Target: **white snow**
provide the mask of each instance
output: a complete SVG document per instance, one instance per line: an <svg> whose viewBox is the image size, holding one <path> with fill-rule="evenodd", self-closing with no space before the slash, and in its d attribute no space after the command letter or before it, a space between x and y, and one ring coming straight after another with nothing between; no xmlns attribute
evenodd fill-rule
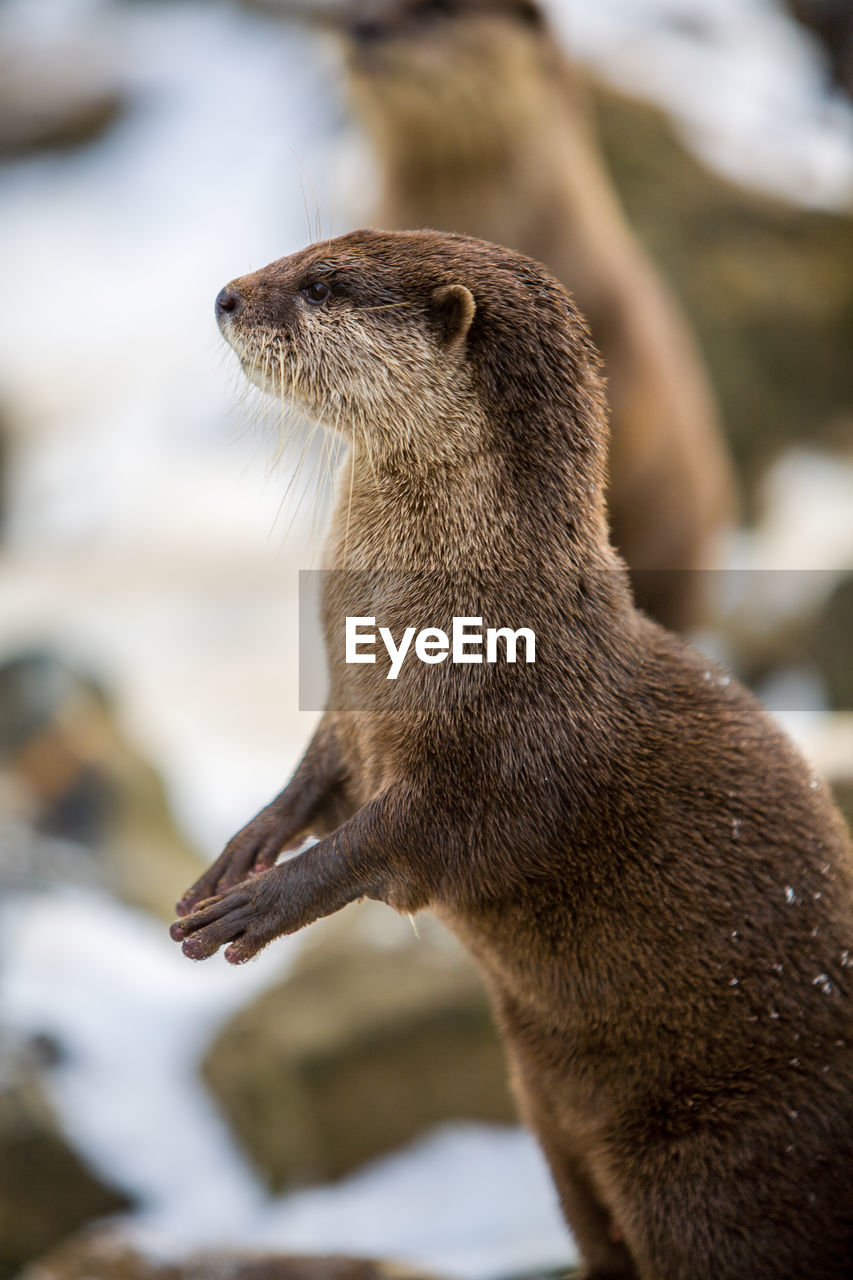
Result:
<svg viewBox="0 0 853 1280"><path fill-rule="evenodd" d="M48 1035L63 1048L62 1060L52 1073L52 1093L66 1133L94 1167L142 1201L142 1210L129 1224L130 1234L147 1247L166 1254L224 1246L283 1251L346 1252L396 1258L469 1280L509 1271L565 1264L575 1258L543 1160L531 1138L520 1130L470 1125L444 1129L338 1183L279 1198L267 1197L200 1085L195 1065L213 1033L237 1008L286 972L302 939L282 939L251 964L234 969L220 959L189 965L161 927L138 913L89 892L65 890L32 897L17 894L0 909L0 1007L5 1028L19 1036Z"/></svg>
<svg viewBox="0 0 853 1280"><path fill-rule="evenodd" d="M711 167L743 185L765 190L797 204L819 208L853 207L853 109L840 93L830 93L825 58L817 43L796 24L777 0L597 0L551 0L550 6L566 42L578 57L616 87L655 102L670 114L686 143Z"/></svg>
<svg viewBox="0 0 853 1280"><path fill-rule="evenodd" d="M2 908L2 964L0 968L0 1007L4 1023L22 1036L45 1034L62 1046L63 1060L52 1078L53 1095L67 1135L95 1168L140 1198L167 1226L183 1207L192 1221L201 1215L214 1222L224 1214L243 1220L257 1210L262 1198L253 1176L238 1155L217 1112L199 1085L195 1061L218 1026L265 985L282 975L299 942L287 939L239 971L224 963L191 965L169 938L165 927L104 897L70 888L32 897L14 896Z"/></svg>

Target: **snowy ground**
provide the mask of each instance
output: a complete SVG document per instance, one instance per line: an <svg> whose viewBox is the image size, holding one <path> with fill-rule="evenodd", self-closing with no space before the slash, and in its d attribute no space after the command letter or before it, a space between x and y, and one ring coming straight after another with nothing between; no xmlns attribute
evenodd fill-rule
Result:
<svg viewBox="0 0 853 1280"><path fill-rule="evenodd" d="M444 1273L477 1280L481 1277L571 1261L574 1255L541 1156L531 1139L519 1130L470 1126L447 1128L337 1184L276 1199L266 1197L196 1078L195 1061L221 1023L267 983L282 978L300 945L300 938L283 940L253 963L235 970L224 963L189 965L158 924L103 897L80 891L59 891L9 902L0 913L0 1008L7 1030L21 1036L47 1035L63 1048L62 1061L52 1074L53 1096L68 1135L92 1165L143 1202L133 1232L144 1245L166 1254L220 1245L276 1251L343 1252L402 1259Z"/></svg>

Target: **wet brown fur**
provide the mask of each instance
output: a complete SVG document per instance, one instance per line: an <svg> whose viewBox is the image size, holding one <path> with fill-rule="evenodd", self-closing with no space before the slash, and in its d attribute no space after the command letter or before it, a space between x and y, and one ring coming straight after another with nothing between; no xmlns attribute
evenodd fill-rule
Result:
<svg viewBox="0 0 853 1280"><path fill-rule="evenodd" d="M579 79L535 4L525 0L357 0L338 24L345 48L352 101L377 151L382 189L373 224L387 228L430 227L472 235L512 247L546 264L572 292L604 357L612 422L609 499L613 541L634 572L639 602L666 625L682 631L702 620L708 581L702 571L719 565L721 537L734 512L734 482L708 382L684 316L627 224L600 153Z"/></svg>
<svg viewBox="0 0 853 1280"><path fill-rule="evenodd" d="M853 1271L853 1029L850 1011L853 875L850 839L824 788L749 692L633 607L623 565L609 546L604 497L606 419L597 357L579 313L546 269L508 250L454 235L364 232L315 246L234 283L242 308L223 327L249 373L344 432L351 444L331 533L328 564L371 574L371 611L394 630L459 613L459 599L502 625L532 627L538 640L535 666L413 666L402 700L396 685L381 679L372 712L345 710L363 668L344 665L335 633L327 635L332 667L330 705L290 784L233 841L182 902L173 935L196 960L225 945L233 962L364 895L404 911L433 910L464 940L483 969L504 1039L520 1108L543 1147L588 1272L598 1280L848 1280ZM341 575L331 574L325 604L330 625L337 625ZM320 842L274 866L308 832ZM304 291L319 279L331 290L319 306Z"/></svg>

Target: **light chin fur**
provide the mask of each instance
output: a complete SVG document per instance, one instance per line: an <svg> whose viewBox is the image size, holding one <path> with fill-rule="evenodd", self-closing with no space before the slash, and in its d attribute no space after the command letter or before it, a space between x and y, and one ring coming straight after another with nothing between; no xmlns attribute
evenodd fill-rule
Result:
<svg viewBox="0 0 853 1280"><path fill-rule="evenodd" d="M242 341L230 325L221 329L223 337L239 360L241 370L248 382L260 389L264 393L278 398L289 397L291 393L290 380L284 378L283 353L280 341L275 337L248 342Z"/></svg>

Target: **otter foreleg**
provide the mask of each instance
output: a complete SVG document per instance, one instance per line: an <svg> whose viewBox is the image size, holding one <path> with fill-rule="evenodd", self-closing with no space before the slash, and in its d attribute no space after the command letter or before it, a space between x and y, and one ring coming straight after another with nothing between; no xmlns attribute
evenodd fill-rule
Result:
<svg viewBox="0 0 853 1280"><path fill-rule="evenodd" d="M343 773L333 731L325 718L319 726L291 780L280 794L231 839L220 856L182 897L176 907L178 915L186 916L204 900L224 892L243 881L250 875L272 867L281 852L297 847L308 834L326 835L348 816L343 794Z"/></svg>
<svg viewBox="0 0 853 1280"><path fill-rule="evenodd" d="M183 951L191 959L205 959L229 942L225 957L234 964L248 960L276 937L290 934L364 896L383 900L403 910L417 909L421 895L407 857L407 850L421 846L425 826L414 819L412 807L393 788L365 806L325 839L290 859L246 879L226 891L199 904L195 911L172 925L171 937L183 943Z"/></svg>

